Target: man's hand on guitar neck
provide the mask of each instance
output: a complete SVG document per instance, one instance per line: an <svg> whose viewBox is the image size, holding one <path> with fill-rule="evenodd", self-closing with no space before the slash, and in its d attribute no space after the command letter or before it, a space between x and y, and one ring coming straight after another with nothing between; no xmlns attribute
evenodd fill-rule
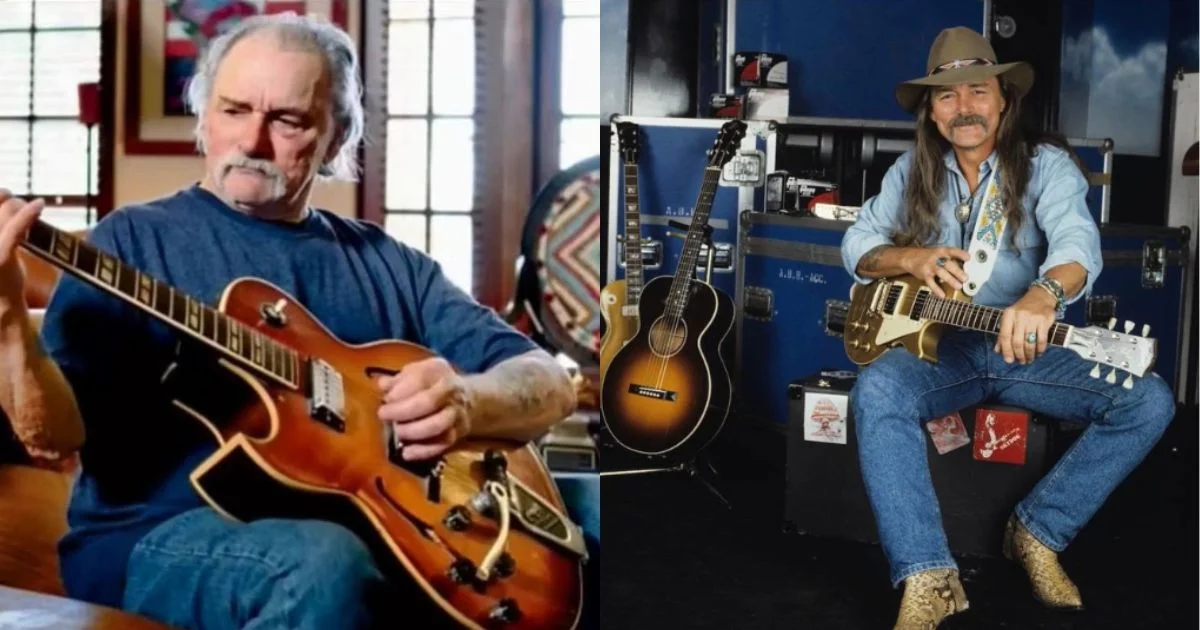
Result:
<svg viewBox="0 0 1200 630"><path fill-rule="evenodd" d="M29 202L13 196L9 190L0 188L0 317L6 318L12 314L24 311L24 274L17 257L16 250L30 228L39 216L45 205L41 198Z"/></svg>
<svg viewBox="0 0 1200 630"><path fill-rule="evenodd" d="M1011 363L1015 359L1022 365L1030 363L1038 356L1045 353L1048 345L1049 330L1056 318L1056 300L1052 295L1038 287L1033 287L1019 301L1003 311L998 338L994 348L996 352L1002 354L1006 363ZM1028 336L1032 332L1036 333L1036 342L1030 343Z"/></svg>
<svg viewBox="0 0 1200 630"><path fill-rule="evenodd" d="M402 445L401 455L406 460L424 460L439 456L471 432L471 415L466 381L443 358L430 358L407 365L395 375L378 377L377 382L383 392L383 403L379 410L380 420L392 423L394 439Z"/></svg>

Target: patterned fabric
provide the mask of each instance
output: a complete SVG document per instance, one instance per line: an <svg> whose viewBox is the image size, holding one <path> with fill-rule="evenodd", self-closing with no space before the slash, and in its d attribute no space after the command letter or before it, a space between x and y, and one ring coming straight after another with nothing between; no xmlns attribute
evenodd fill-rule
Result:
<svg viewBox="0 0 1200 630"><path fill-rule="evenodd" d="M1050 608L1069 610L1083 610L1083 604L1079 590L1060 565L1055 552L1038 541L1013 515L1007 523L1003 547L1004 556L1009 560L1020 564L1029 576L1035 598Z"/></svg>
<svg viewBox="0 0 1200 630"><path fill-rule="evenodd" d="M950 569L934 569L914 574L906 578L904 593L894 630L935 630L946 617L966 610L970 607L956 570Z"/></svg>
<svg viewBox="0 0 1200 630"><path fill-rule="evenodd" d="M598 160L588 160L567 170L571 177L556 177L539 196L539 201L549 200L549 207L542 219L533 255L543 301L541 318L550 341L560 350L580 363L590 365L598 362L601 317L599 304L600 282L600 173Z"/></svg>

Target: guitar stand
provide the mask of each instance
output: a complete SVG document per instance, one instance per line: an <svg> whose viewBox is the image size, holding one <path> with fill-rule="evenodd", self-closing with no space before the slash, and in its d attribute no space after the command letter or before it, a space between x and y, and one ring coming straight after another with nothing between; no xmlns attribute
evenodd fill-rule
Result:
<svg viewBox="0 0 1200 630"><path fill-rule="evenodd" d="M673 466L662 468L654 468L601 472L601 477L610 476L647 474L663 472L684 472L691 478L698 480L724 504L726 508L732 510L732 505L720 491L707 479L702 475L702 471L696 467L696 457ZM714 466L706 459L704 463L711 472L714 477L720 476Z"/></svg>

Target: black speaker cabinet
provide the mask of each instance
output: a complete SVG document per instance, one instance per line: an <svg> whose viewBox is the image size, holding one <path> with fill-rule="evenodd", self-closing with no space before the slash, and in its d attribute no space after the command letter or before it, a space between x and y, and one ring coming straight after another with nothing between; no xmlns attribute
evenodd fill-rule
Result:
<svg viewBox="0 0 1200 630"><path fill-rule="evenodd" d="M1024 409L987 403L964 408L945 418L922 421L929 466L951 552L962 556L999 557L1004 525L1013 508L1051 468L1055 460L1054 440L1066 439L1061 427ZM789 409L784 530L797 533L871 543L878 543L876 526L862 480L853 416L849 408L849 394L857 375L851 372L824 372L792 382L788 387Z"/></svg>

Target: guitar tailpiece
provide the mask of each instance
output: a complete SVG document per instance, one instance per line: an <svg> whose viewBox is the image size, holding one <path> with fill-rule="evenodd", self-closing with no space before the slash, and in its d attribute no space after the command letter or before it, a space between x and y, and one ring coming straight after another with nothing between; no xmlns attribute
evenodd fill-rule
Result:
<svg viewBox="0 0 1200 630"><path fill-rule="evenodd" d="M489 480L485 485L485 490L495 498L500 514L500 531L495 541L478 568L476 575L478 579L484 582L488 581L498 560L504 550L509 533L510 521L509 497L506 487L499 483Z"/></svg>

